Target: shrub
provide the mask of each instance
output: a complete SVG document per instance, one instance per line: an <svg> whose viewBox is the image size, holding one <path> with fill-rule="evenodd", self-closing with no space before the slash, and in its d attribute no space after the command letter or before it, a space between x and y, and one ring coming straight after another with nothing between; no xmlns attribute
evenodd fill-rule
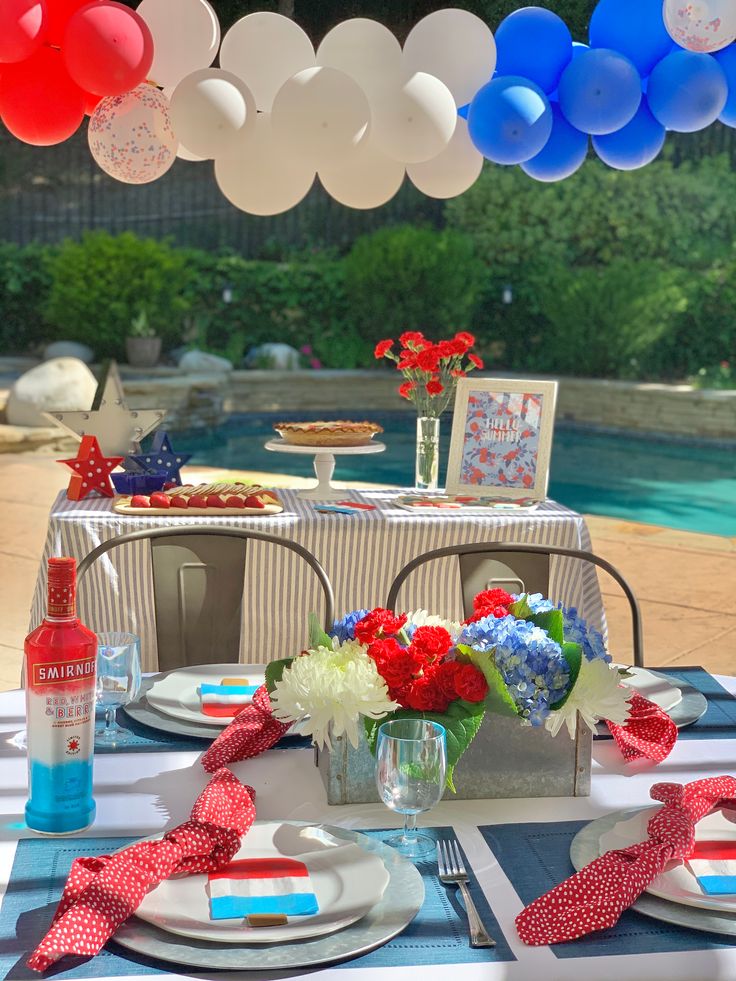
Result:
<svg viewBox="0 0 736 981"><path fill-rule="evenodd" d="M357 240L345 260L346 289L355 321L365 339L371 344L386 336L392 336L406 329L420 329L436 334L471 327L486 274L482 263L475 255L471 239L456 231L437 231L409 226L397 226L383 229Z"/></svg>
<svg viewBox="0 0 736 981"><path fill-rule="evenodd" d="M23 248L7 243L0 243L0 354L25 353L46 340L49 329L43 318L41 310L48 295L51 281L48 265L49 249L34 244Z"/></svg>
<svg viewBox="0 0 736 981"><path fill-rule="evenodd" d="M696 278L691 284L692 298L687 315L683 320L670 345L662 353L665 359L664 366L681 377L697 371L703 367L707 369L726 360L733 361L736 350L736 255L717 263L704 275Z"/></svg>
<svg viewBox="0 0 736 981"><path fill-rule="evenodd" d="M129 231L115 236L101 231L84 234L81 242L65 241L48 265L53 283L43 312L58 336L88 344L99 357L124 357L124 341L133 320L144 311L150 325L167 347L179 342L182 334L182 318L189 305L188 292L191 288L191 276L187 269L184 252L173 248L165 242L141 238Z"/></svg>

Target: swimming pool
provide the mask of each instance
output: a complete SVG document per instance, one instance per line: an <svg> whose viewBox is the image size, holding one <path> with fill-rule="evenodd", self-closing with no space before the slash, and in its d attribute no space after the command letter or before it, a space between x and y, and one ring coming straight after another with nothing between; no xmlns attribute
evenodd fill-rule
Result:
<svg viewBox="0 0 736 981"><path fill-rule="evenodd" d="M736 451L734 447L570 428L563 425L555 427L549 495L577 511L732 537L736 535ZM277 455L264 450L263 443L273 435L272 423L296 414L265 413L229 416L215 432L190 431L177 434L176 448L194 454L191 463L227 468L287 472L303 476L314 475L310 457ZM414 450L414 417L406 412L351 411L352 418L371 418L384 426L387 452L374 456L337 459L336 478L347 480L359 480L410 486L413 482ZM442 441L441 480L444 476L451 424L449 415L442 419ZM324 418L338 418L336 414L323 413Z"/></svg>

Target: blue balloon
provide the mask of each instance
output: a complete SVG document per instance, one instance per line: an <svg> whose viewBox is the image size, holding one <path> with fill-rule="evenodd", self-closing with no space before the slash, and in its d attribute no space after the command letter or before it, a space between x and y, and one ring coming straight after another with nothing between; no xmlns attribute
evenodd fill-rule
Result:
<svg viewBox="0 0 736 981"><path fill-rule="evenodd" d="M673 40L665 28L663 13L663 0L599 0L590 20L589 37L591 46L595 48L611 48L621 53L631 61L642 76L648 75L657 63L670 52Z"/></svg>
<svg viewBox="0 0 736 981"><path fill-rule="evenodd" d="M474 145L487 159L500 164L519 164L532 158L544 147L551 133L553 117L549 102L545 94L537 85L522 77L505 76L495 78L480 89L471 103L468 118L469 134Z"/></svg>
<svg viewBox="0 0 736 981"><path fill-rule="evenodd" d="M566 24L559 16L546 9L532 6L515 11L502 20L495 34L497 50L496 75L522 76L535 83L546 93L551 93L557 86L561 73L572 58L572 37Z"/></svg>
<svg viewBox="0 0 736 981"><path fill-rule="evenodd" d="M713 55L724 72L728 87L728 94L725 106L718 118L723 124L736 129L736 44L732 44Z"/></svg>
<svg viewBox="0 0 736 981"><path fill-rule="evenodd" d="M553 121L552 132L546 145L534 158L521 164L521 168L527 175L541 182L553 182L565 179L577 171L585 161L588 149L588 136L571 126L564 117L557 105L552 104Z"/></svg>
<svg viewBox="0 0 736 981"><path fill-rule="evenodd" d="M663 126L655 119L650 110L647 102L644 98L634 117L626 126L614 133L593 137L593 146L599 158L611 168L627 171L639 169L653 161L659 154L665 142L666 132Z"/></svg>
<svg viewBox="0 0 736 981"><path fill-rule="evenodd" d="M573 41L573 59L578 57L582 52L589 50L589 45L582 42Z"/></svg>
<svg viewBox="0 0 736 981"><path fill-rule="evenodd" d="M558 98L563 114L574 127L586 133L600 135L617 131L632 119L638 108L641 100L641 78L633 64L618 52L606 49L592 48L577 56L565 70L559 83Z"/></svg>
<svg viewBox="0 0 736 981"><path fill-rule="evenodd" d="M656 119L667 129L679 132L695 132L708 126L716 120L724 109L729 93L726 75L719 62L709 54L681 50L670 54L657 65L650 75L647 91L649 106Z"/></svg>

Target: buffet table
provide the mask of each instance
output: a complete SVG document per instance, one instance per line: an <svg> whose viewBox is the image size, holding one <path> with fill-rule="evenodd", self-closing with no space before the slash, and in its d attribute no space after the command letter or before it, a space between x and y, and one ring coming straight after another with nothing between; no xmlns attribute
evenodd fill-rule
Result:
<svg viewBox="0 0 736 981"><path fill-rule="evenodd" d="M289 538L310 550L324 566L335 591L337 616L356 608L382 606L394 576L411 559L428 550L453 544L491 541L545 544L590 549L590 539L584 517L553 501L546 501L533 510L501 511L487 513L411 513L395 505L398 490L344 491L345 498L376 507L353 515L319 513L294 490L278 490L285 509L280 515L251 517L208 517L120 515L112 510L112 501L99 498L73 502L61 493L53 505L33 603L31 629L42 620L46 599L45 570L49 556L64 555L82 558L103 541L137 529L192 523L249 528ZM252 541L246 555L241 662L260 662L291 655L303 647L307 612L321 609L317 580L294 553ZM112 551L92 567L79 589L80 616L94 631L130 630L140 637L144 671L158 668L149 545L143 540ZM461 618L461 594L456 562L447 559L426 565L410 578L398 599L402 609L423 608L444 616ZM553 556L550 567L549 597L576 608L591 624L605 631L600 594L594 566Z"/></svg>
<svg viewBox="0 0 736 981"><path fill-rule="evenodd" d="M559 863L573 831L586 822L621 808L647 806L651 784L663 780L681 782L735 771L736 741L723 735L736 732L731 699L717 684L736 695L736 678L711 679L710 721L684 731L669 759L657 768L651 763L626 766L611 740L595 742L592 793L589 798L465 801L444 800L419 823L457 836L473 874L472 891L498 944L494 950L470 950L455 892L436 883L430 862L422 866L428 899L414 924L387 945L361 957L318 971L325 981L408 981L420 968L422 979L439 981L449 976L460 981L528 981L532 978L596 981L711 981L736 977L736 943L724 936L674 928L629 910L615 928L555 947L527 947L518 940L513 920L524 904L570 872ZM121 840L154 834L184 821L207 776L198 764L199 752L175 748L134 753L116 752L96 757L95 789L99 815L92 829L72 838L48 839L28 835L21 821L26 788L25 754L14 746L11 735L24 726L22 692L0 694L0 772L3 788L0 881L4 897L0 913L0 977L35 977L24 966L25 957L41 937L51 917L70 858L119 845ZM310 749L275 749L253 760L232 765L233 772L257 790L258 818L321 822L353 829L395 828L397 817L379 804L328 807ZM72 978L129 978L154 974L189 978L196 972L129 954L113 944L90 962L64 961L54 974ZM274 976L260 971L250 974L259 981ZM285 976L308 977L318 972L311 970Z"/></svg>

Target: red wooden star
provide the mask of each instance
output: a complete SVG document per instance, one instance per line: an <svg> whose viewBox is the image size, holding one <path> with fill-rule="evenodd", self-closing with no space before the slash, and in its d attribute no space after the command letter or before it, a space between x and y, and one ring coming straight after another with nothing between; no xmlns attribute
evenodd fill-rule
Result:
<svg viewBox="0 0 736 981"><path fill-rule="evenodd" d="M82 438L77 457L73 459L56 461L69 467L73 472L67 491L68 499L77 501L83 499L93 490L107 497L114 497L114 492L109 473L122 462L123 457L103 457L97 437L85 434Z"/></svg>

